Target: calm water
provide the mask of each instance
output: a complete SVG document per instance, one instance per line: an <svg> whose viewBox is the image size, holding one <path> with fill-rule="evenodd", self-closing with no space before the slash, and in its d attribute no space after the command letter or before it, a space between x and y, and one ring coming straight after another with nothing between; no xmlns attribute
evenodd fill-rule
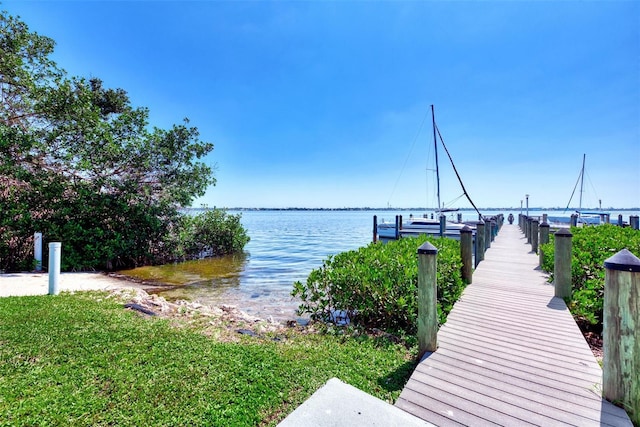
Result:
<svg viewBox="0 0 640 427"><path fill-rule="evenodd" d="M397 213L408 219L410 214L421 215L420 211L382 212L364 211L242 211L242 222L251 238L245 249L244 254L157 267L146 267L128 271L123 273L182 286L162 293L167 300L186 299L209 305L232 304L253 315L280 320L295 318L295 310L299 303L290 296L294 281L304 281L312 269L319 267L327 256L368 245L372 239L372 217L377 214L379 221L386 220L392 223ZM623 212L611 211L611 221L616 222L618 213L622 213L626 222L631 214L638 216L638 212ZM477 219L477 215L470 211L463 211L463 220ZM498 211L482 211L487 215L494 215ZM543 212L530 210L530 215L537 215ZM506 216L510 211L500 211ZM513 210L516 217L520 210ZM556 216L562 213L549 213Z"/></svg>

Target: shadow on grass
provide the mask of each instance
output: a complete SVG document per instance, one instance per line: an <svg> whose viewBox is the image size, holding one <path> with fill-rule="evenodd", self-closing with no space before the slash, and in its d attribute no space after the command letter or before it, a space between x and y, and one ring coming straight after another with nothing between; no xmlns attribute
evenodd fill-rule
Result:
<svg viewBox="0 0 640 427"><path fill-rule="evenodd" d="M389 392L401 391L409 379L418 363L417 361L407 361L391 372L383 377L379 378L377 382L383 389Z"/></svg>

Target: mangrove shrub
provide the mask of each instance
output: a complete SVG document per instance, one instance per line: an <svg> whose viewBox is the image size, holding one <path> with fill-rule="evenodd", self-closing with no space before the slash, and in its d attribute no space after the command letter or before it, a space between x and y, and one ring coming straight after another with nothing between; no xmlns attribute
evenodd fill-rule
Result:
<svg viewBox="0 0 640 427"><path fill-rule="evenodd" d="M451 239L435 239L422 236L417 238L405 238L385 244L373 243L365 247L328 257L321 267L312 271L305 282L295 282L292 295L303 300L298 310L299 314L309 313L313 319L324 320L331 319L334 313L342 311L346 313L352 321L359 325L378 328L391 332L402 331L409 334L415 333L417 328L417 289L418 277L417 250L427 239L438 248L437 279L438 314L440 323L444 323L446 316L465 288L460 273L461 263L459 242Z"/></svg>
<svg viewBox="0 0 640 427"><path fill-rule="evenodd" d="M621 250L626 248L637 256L640 256L640 232L629 228L624 228L609 224L595 226L571 227L572 239L572 296L567 302L571 313L579 320L583 320L601 329L603 307L605 274L604 261ZM544 257L542 268L551 274L551 280L553 280L554 261L554 239L552 234L549 243L541 246Z"/></svg>

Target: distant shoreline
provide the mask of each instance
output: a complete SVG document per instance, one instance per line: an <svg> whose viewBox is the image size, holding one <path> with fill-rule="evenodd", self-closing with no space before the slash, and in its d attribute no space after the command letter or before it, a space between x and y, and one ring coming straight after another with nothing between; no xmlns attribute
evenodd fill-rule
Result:
<svg viewBox="0 0 640 427"><path fill-rule="evenodd" d="M328 208L314 208L292 207L283 208L245 207L234 207L232 208L220 208L229 211L415 211L419 210L424 211L435 211L437 208L413 207L390 207L382 208L360 207ZM560 211L574 212L580 209L576 207L570 208L551 207L547 208L537 207L529 207L528 211L551 211L555 212ZM616 208L610 207L605 209L593 208L582 208L581 211L598 211L602 212L615 211L640 211L640 207L626 208ZM491 207L479 208L480 211L519 211L522 207L507 207L505 208ZM188 208L181 208L181 210L189 212L195 212L212 210L218 207L214 207L196 208L192 207ZM473 208L458 208L459 211L463 212L476 211Z"/></svg>

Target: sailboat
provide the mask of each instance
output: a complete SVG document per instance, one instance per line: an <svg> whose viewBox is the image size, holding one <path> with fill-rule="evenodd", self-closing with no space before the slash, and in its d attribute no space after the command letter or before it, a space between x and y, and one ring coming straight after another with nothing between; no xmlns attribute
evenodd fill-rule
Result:
<svg viewBox="0 0 640 427"><path fill-rule="evenodd" d="M579 206L575 213L575 225L579 226L588 225L597 225L610 222L610 214L601 210L595 211L587 211L583 210L584 177L585 173L586 154L583 155L582 167L578 179L565 209L564 214L568 210L579 183L580 184L579 201ZM551 224L555 224L557 228L561 228L569 226L572 218L555 216L549 216L548 220Z"/></svg>
<svg viewBox="0 0 640 427"><path fill-rule="evenodd" d="M430 218L426 215L423 217L410 217L407 222L397 220L393 223L383 222L377 225L377 231L379 239L383 240L392 240L407 236L416 236L422 234L434 235L458 239L460 238L460 230L466 226L470 226L475 234L475 222L463 223L459 214L459 222L454 222L446 221L445 213L455 211L458 209L445 209L441 203L440 192L440 178L438 156L438 135L447 154L462 188L468 199L475 208L475 206L469 197L441 136L435 121L434 105L431 105L431 109L433 132L433 136L435 155L435 164L437 191L437 203L438 207L435 211L435 216L432 214ZM476 207L476 211L481 216Z"/></svg>

